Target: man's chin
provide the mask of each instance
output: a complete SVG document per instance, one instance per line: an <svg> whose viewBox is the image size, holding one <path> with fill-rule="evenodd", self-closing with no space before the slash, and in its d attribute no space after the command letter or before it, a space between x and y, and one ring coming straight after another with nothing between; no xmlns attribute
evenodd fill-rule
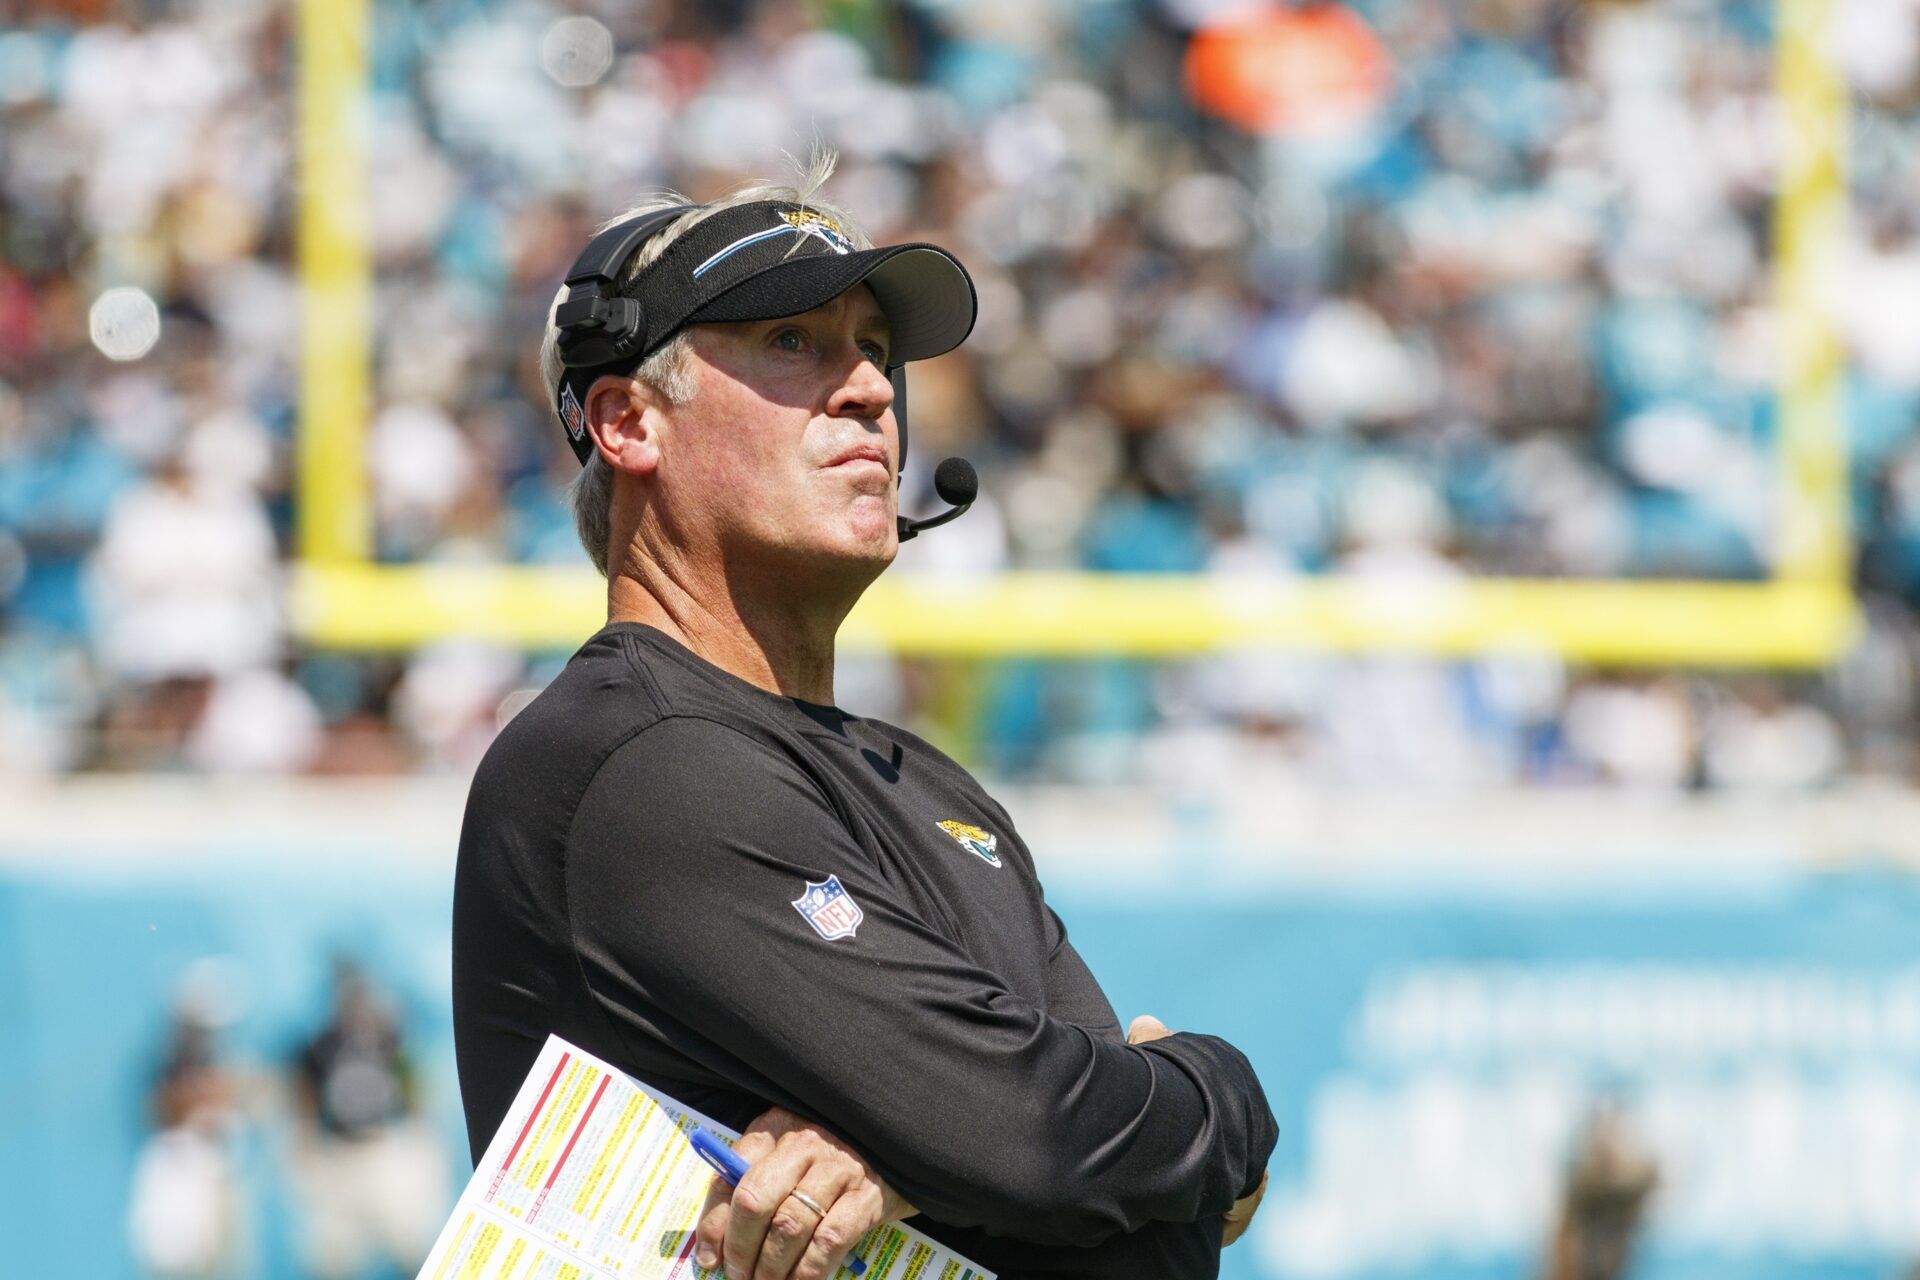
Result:
<svg viewBox="0 0 1920 1280"><path fill-rule="evenodd" d="M836 554L851 560L877 562L882 568L891 563L898 551L897 519L892 504L870 496L864 496L850 505L840 519L833 542Z"/></svg>
<svg viewBox="0 0 1920 1280"><path fill-rule="evenodd" d="M851 570L861 566L868 567L876 575L890 565L897 555L899 548L896 530L891 526L891 517L889 527L873 530L850 530L838 541L829 554L844 564Z"/></svg>
<svg viewBox="0 0 1920 1280"><path fill-rule="evenodd" d="M863 587L894 561L900 547L893 515L888 511L884 522L850 513L828 530L821 530L813 537L786 546L784 558L788 563L789 571L798 577L819 580L831 577Z"/></svg>

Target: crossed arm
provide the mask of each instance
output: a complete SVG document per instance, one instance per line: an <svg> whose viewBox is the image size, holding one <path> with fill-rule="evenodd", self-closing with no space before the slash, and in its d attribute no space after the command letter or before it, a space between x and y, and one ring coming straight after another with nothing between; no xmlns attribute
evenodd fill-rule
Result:
<svg viewBox="0 0 1920 1280"><path fill-rule="evenodd" d="M729 1198L715 1193L701 1235L744 1280L815 1280L876 1222L920 1210L955 1227L974 1227L1040 1245L1087 1247L1154 1222L1195 1223L1254 1195L1276 1134L1262 1091L1245 1057L1219 1038L1136 1030L1133 1043L1087 1027L1020 997L931 926L871 862L810 778L776 749L713 721L670 717L611 754L580 801L568 845L567 894L576 950L588 985L616 1028L635 1042L666 1040L741 1091L774 1103L741 1151L756 1167ZM789 903L799 884L836 875L865 912L856 939L826 945ZM1055 966L1083 966L1062 939ZM823 1207L817 1216L792 1194L796 1187ZM727 758L729 777L703 766Z"/></svg>
<svg viewBox="0 0 1920 1280"><path fill-rule="evenodd" d="M850 1147L823 1128L778 1106L764 1113L745 1130L737 1149L752 1167L736 1189L715 1175L696 1232L696 1262L709 1269L724 1263L728 1275L748 1280L827 1280L870 1229L884 1222L904 1220L919 1211L894 1192ZM1249 1226L1267 1187L1264 1171L1255 1192L1236 1201L1223 1215L1223 1245L1233 1245ZM1147 1043L1173 1034L1156 1019L1145 1015L1133 1020L1128 1043ZM799 1189L826 1211L821 1216L792 1194Z"/></svg>

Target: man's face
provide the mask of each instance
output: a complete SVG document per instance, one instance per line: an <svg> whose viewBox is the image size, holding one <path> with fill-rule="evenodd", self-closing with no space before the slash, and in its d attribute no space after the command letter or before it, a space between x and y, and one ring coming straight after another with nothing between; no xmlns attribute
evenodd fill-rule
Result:
<svg viewBox="0 0 1920 1280"><path fill-rule="evenodd" d="M889 344L887 321L867 286L859 285L814 311L774 320L694 325L692 363L697 389L691 401L670 410L671 428L663 443L661 479L677 517L709 534L729 560L767 555L800 571L858 566L870 577L890 562L897 550L895 473L899 455L891 385L885 374Z"/></svg>

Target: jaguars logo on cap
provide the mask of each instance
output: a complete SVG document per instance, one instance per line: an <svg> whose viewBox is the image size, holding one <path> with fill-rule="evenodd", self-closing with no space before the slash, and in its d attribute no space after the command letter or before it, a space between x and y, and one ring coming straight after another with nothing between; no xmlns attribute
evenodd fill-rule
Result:
<svg viewBox="0 0 1920 1280"><path fill-rule="evenodd" d="M952 820L939 821L937 825L963 847L997 869L1004 864L997 853L997 837L979 827Z"/></svg>
<svg viewBox="0 0 1920 1280"><path fill-rule="evenodd" d="M855 248L838 223L822 214L806 209L778 210L779 225L746 234L727 244L693 268L691 275L697 280L739 251L761 242L796 234L804 238L817 239L837 255L846 255L854 252Z"/></svg>
<svg viewBox="0 0 1920 1280"><path fill-rule="evenodd" d="M837 223L824 215L810 210L784 210L780 215L793 229L804 235L815 237L827 244L836 254L845 255L854 251L854 246Z"/></svg>

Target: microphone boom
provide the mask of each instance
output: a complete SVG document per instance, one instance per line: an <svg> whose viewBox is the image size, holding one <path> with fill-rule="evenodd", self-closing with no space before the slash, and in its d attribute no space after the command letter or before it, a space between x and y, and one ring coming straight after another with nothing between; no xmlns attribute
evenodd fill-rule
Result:
<svg viewBox="0 0 1920 1280"><path fill-rule="evenodd" d="M942 501L949 503L951 509L936 516L914 521L904 516L898 518L898 538L901 543L910 540L921 532L944 524L965 513L977 497L979 485L977 473L966 459L955 456L944 459L936 468L934 479L935 492Z"/></svg>

